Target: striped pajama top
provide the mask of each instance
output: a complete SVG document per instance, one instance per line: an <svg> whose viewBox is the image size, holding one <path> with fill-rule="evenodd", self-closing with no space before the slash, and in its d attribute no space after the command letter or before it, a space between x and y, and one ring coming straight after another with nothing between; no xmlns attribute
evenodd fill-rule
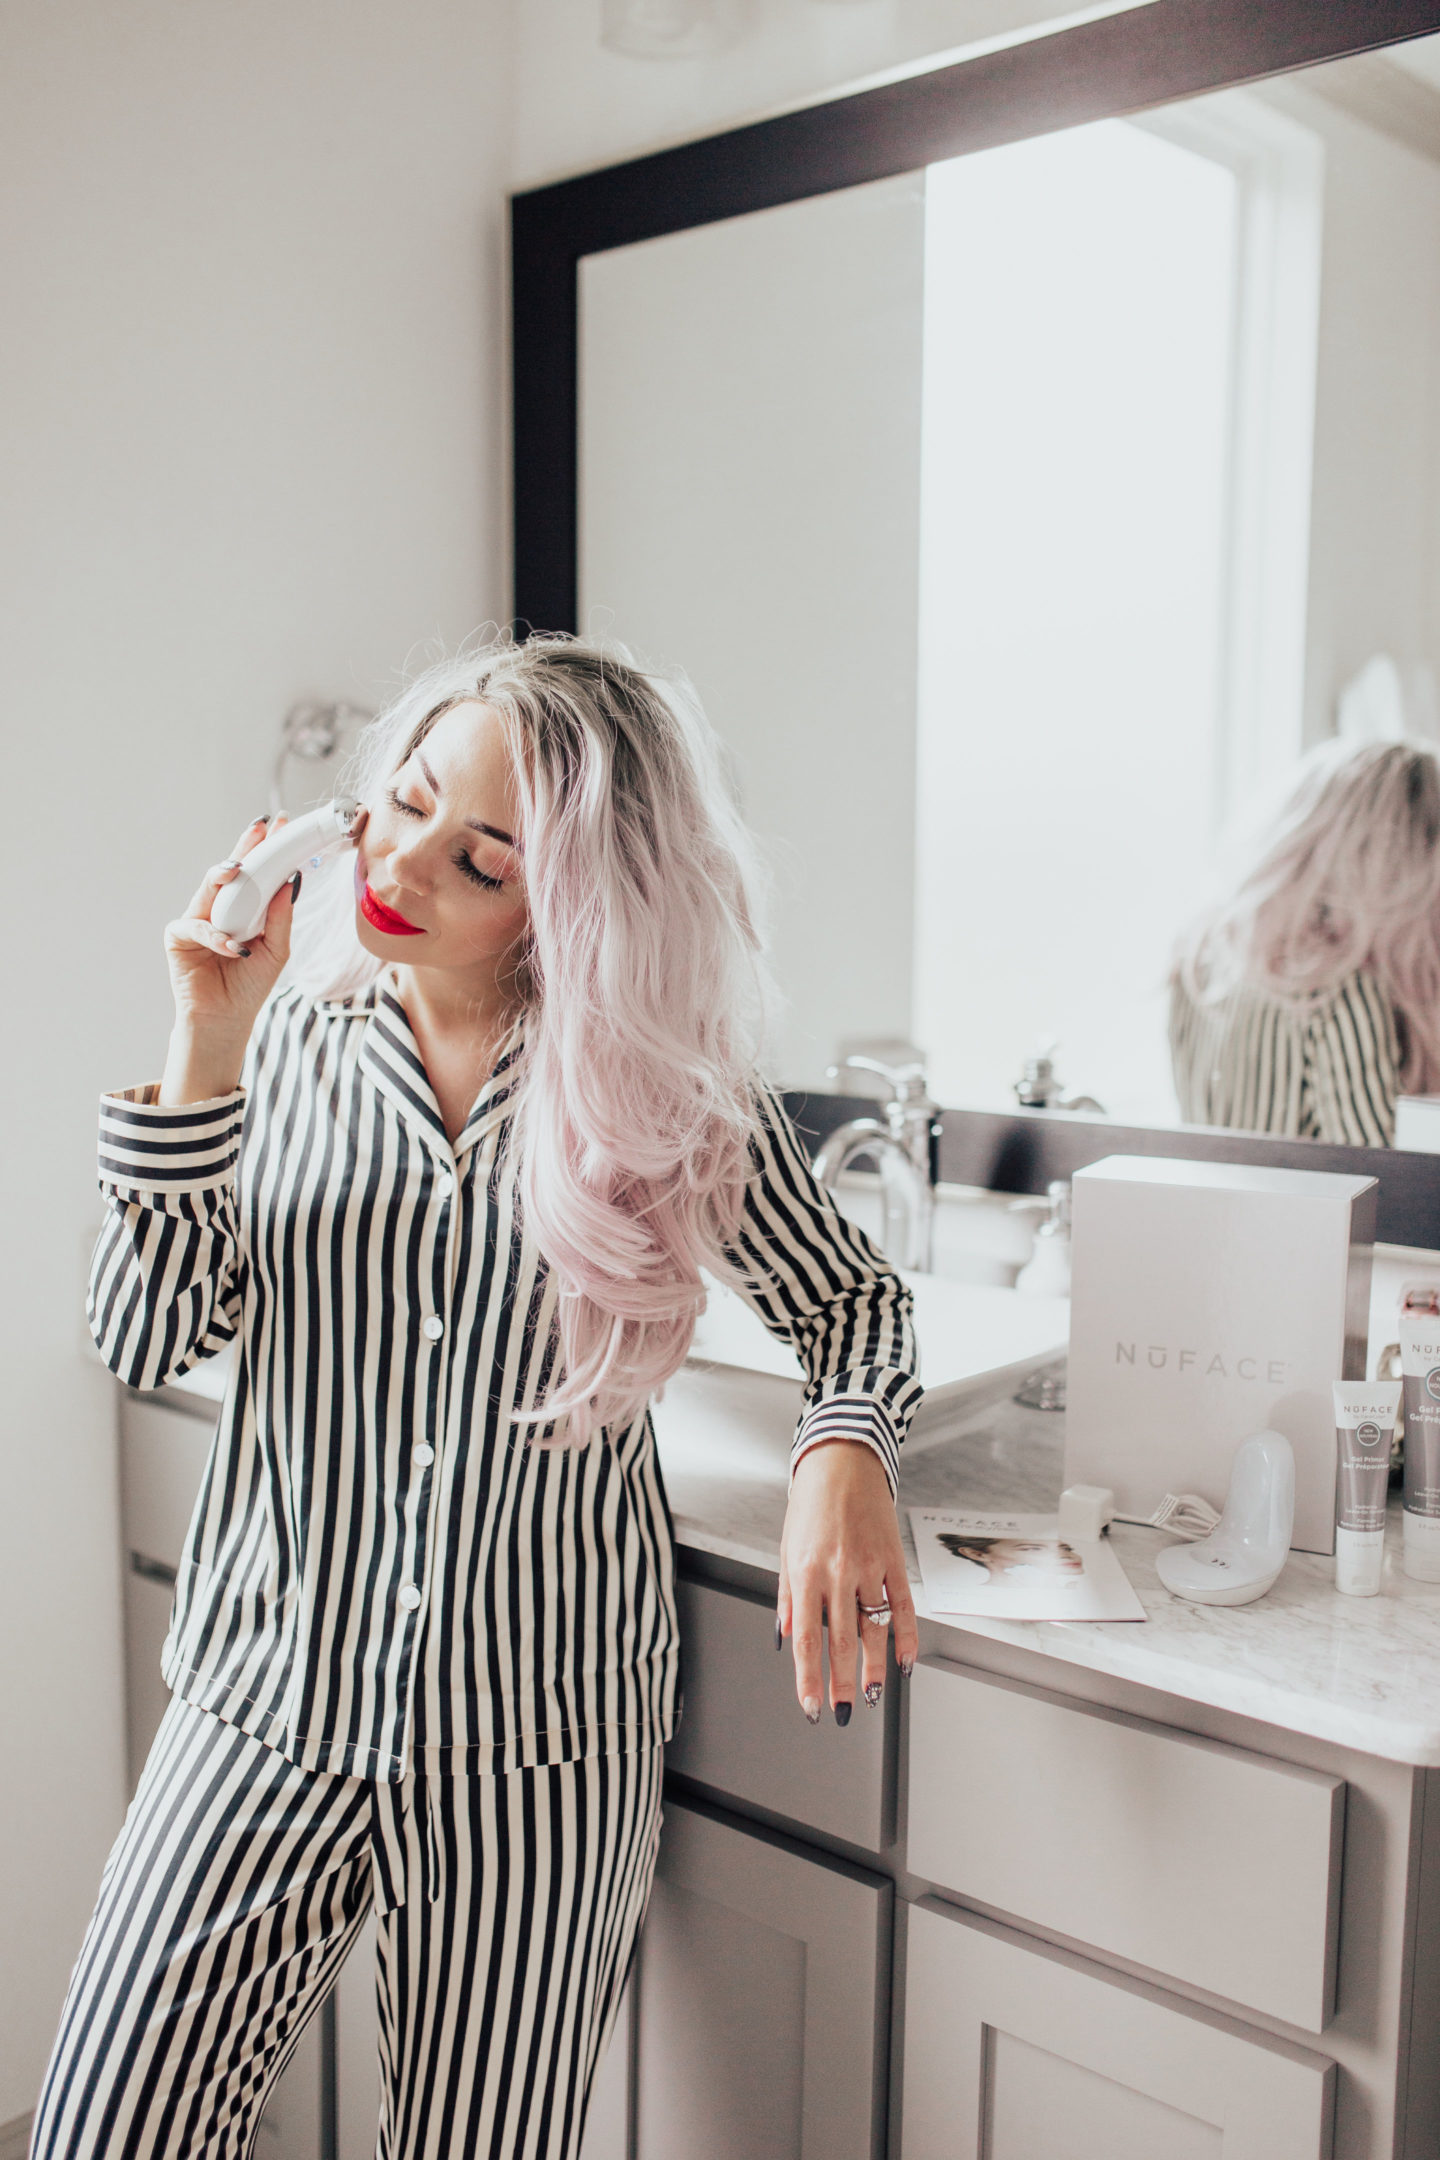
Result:
<svg viewBox="0 0 1440 2160"><path fill-rule="evenodd" d="M136 1389L159 1387L234 1339L235 1358L179 1574L162 1669L170 1688L311 1769L390 1782L414 1769L490 1773L642 1749L673 1736L678 1650L670 1527L649 1412L577 1449L529 1445L513 1414L540 1403L554 1360L555 1285L519 1218L507 1106L525 1041L516 1027L452 1147L396 987L383 975L359 994L328 1000L282 988L262 1010L234 1093L180 1109L159 1107L155 1084L101 1097L100 1184L109 1204L91 1265L90 1328L111 1371ZM741 1226L727 1257L735 1281L773 1334L793 1342L808 1373L793 1455L842 1432L875 1449L895 1490L899 1448L920 1395L909 1289L818 1183L777 1098L757 1081L752 1169Z"/></svg>
<svg viewBox="0 0 1440 2160"><path fill-rule="evenodd" d="M1172 979L1169 1030L1174 1080L1183 1121L1353 1145L1393 1146L1401 1056L1395 1012L1372 971L1362 967L1330 991L1291 1005L1245 987L1211 1005L1197 1003L1178 979Z"/></svg>

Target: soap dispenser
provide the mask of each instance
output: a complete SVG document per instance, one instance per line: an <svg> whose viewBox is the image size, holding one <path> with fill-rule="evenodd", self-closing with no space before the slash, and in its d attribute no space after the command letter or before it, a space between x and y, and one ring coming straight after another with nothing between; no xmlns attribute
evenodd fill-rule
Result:
<svg viewBox="0 0 1440 2160"><path fill-rule="evenodd" d="M1068 1180L1055 1180L1048 1185L1046 1202L1022 1201L1014 1204L1016 1211L1033 1211L1043 1206L1044 1218L1037 1230L1032 1258L1019 1272L1015 1281L1015 1290L1029 1295L1068 1298L1071 1292L1071 1187Z"/></svg>

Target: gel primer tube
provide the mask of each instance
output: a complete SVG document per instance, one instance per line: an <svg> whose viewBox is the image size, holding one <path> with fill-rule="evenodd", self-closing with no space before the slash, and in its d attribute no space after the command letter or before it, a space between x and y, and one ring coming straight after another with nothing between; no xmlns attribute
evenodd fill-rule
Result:
<svg viewBox="0 0 1440 2160"><path fill-rule="evenodd" d="M1405 1408L1404 1481L1404 1572L1415 1579L1440 1582L1440 1317L1428 1313L1405 1312L1400 1317L1400 1341Z"/></svg>
<svg viewBox="0 0 1440 2160"><path fill-rule="evenodd" d="M1337 1439L1336 1532L1336 1588L1343 1594L1371 1597L1380 1591L1391 1445L1402 1394L1402 1382L1338 1382L1333 1387Z"/></svg>

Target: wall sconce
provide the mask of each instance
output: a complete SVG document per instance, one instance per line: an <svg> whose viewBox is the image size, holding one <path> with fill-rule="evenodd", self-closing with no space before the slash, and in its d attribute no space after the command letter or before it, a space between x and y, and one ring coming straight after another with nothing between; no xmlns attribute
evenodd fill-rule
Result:
<svg viewBox="0 0 1440 2160"><path fill-rule="evenodd" d="M631 57L686 59L704 57L723 50L738 39L742 26L740 0L601 0L601 44L609 49Z"/></svg>
<svg viewBox="0 0 1440 2160"><path fill-rule="evenodd" d="M319 764L334 759L344 740L375 717L373 712L349 702L312 699L299 702L288 711L281 725L280 740L272 772L271 793L271 815L286 809L284 790L287 762L292 758Z"/></svg>

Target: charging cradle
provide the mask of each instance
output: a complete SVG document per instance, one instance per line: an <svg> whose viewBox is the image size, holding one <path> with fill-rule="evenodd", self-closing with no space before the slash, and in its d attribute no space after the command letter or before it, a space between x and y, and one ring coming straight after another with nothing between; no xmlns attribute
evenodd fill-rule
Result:
<svg viewBox="0 0 1440 2160"><path fill-rule="evenodd" d="M1243 1441L1235 1453L1224 1511L1215 1529L1201 1541L1170 1546L1156 1556L1158 1578L1173 1595L1199 1604L1240 1605L1262 1597L1274 1584L1288 1555L1293 1527L1296 1465L1290 1441L1275 1431L1264 1431Z"/></svg>

